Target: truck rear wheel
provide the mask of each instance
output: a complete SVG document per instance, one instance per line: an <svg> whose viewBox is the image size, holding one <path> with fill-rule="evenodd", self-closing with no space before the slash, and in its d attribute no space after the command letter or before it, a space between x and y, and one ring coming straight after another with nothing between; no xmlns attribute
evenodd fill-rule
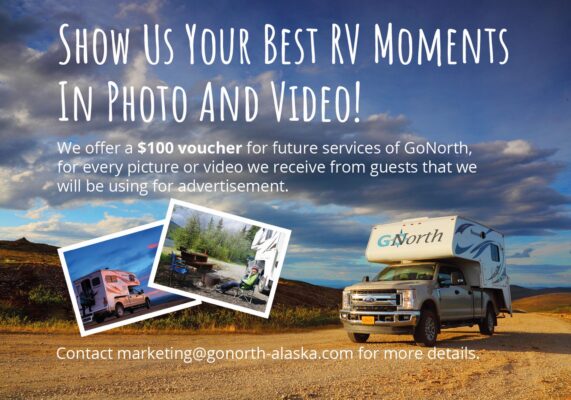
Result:
<svg viewBox="0 0 571 400"><path fill-rule="evenodd" d="M348 335L351 341L355 343L365 343L368 339L370 335L368 334L360 333L348 332Z"/></svg>
<svg viewBox="0 0 571 400"><path fill-rule="evenodd" d="M414 331L413 337L417 345L422 346L430 347L435 345L436 343L438 332L438 320L434 311L430 309L426 309L421 312L420 319Z"/></svg>
<svg viewBox="0 0 571 400"><path fill-rule="evenodd" d="M486 313L486 315L482 321L478 324L481 335L482 334L491 336L494 332L495 322L495 313L493 307L490 305L488 305Z"/></svg>
<svg viewBox="0 0 571 400"><path fill-rule="evenodd" d="M151 305L150 299L148 298L146 298L145 303L145 307L148 309L150 309Z"/></svg>
<svg viewBox="0 0 571 400"><path fill-rule="evenodd" d="M117 303L115 309L115 313L117 318L119 318L123 316L124 314L124 307L121 303Z"/></svg>

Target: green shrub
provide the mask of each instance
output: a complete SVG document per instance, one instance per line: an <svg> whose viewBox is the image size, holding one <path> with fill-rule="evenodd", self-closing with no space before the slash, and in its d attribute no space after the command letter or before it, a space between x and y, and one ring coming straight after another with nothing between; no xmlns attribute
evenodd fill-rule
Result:
<svg viewBox="0 0 571 400"><path fill-rule="evenodd" d="M44 305L61 305L66 303L66 299L62 295L51 289L42 285L40 285L29 291L28 296L29 301L33 304Z"/></svg>

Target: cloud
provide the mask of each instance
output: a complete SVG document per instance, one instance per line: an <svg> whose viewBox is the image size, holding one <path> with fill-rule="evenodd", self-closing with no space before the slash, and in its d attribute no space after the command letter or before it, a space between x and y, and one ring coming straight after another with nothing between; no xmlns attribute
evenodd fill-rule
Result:
<svg viewBox="0 0 571 400"><path fill-rule="evenodd" d="M509 258L530 258L531 254L534 250L533 248L525 248L524 250L520 252L516 252L512 254L507 256Z"/></svg>
<svg viewBox="0 0 571 400"><path fill-rule="evenodd" d="M86 201L136 200L141 199L136 192L104 193L59 193L56 182L74 177L58 175L55 167L60 158L78 163L97 162L136 161L141 156L63 156L57 153L55 141L63 135L68 137L77 130L90 129L85 137L72 136L78 144L101 138L118 144L135 143L139 140L172 140L178 143L211 143L217 140L227 143L244 143L249 140L270 144L274 141L316 145L366 143L383 145L397 141L414 141L421 143L432 140L412 131L409 119L403 115L393 116L386 112L372 114L359 124L276 123L272 115L269 82L279 77L275 72L267 71L248 79L249 84L258 85L265 107L255 123L184 123L124 124L110 125L103 116L107 115L105 101L95 105L101 118L88 124L61 124L53 117L59 113L55 104L40 99L57 97L57 86L39 94L38 100L22 94L46 86L39 83L50 79L36 64L54 49L41 53L20 48L19 57L28 52L27 59L23 64L6 66L5 71L16 73L9 86L12 100L0 109L0 137L13 146L4 150L6 156L0 163L0 183L4 189L0 197L0 206L27 210L39 199L51 206L66 207ZM551 187L566 166L552 159L556 150L539 148L528 141L518 139L507 141L491 141L472 144L473 155L466 159L479 164L478 175L381 175L375 178L362 174L337 175L329 173L320 175L271 173L263 175L235 174L207 175L200 173L187 178L180 175L162 176L164 180L185 181L192 177L201 180L218 180L226 178L241 181L273 181L283 179L289 188L289 193L279 195L257 194L233 196L234 208L243 208L243 204L258 204L278 200L295 204L306 201L317 207L335 205L344 208L345 214L380 215L395 219L426 215L462 214L485 222L509 234L527 235L546 234L556 230L571 229L571 218L567 210L571 199ZM362 163L372 164L412 162L421 163L429 158L435 162L455 161L455 157L412 155L349 155L333 156L337 161L349 164ZM225 156L226 162L303 162L308 159L329 165L331 156L285 155ZM139 51L134 68L121 71L126 81L138 85L147 80L161 82L147 68ZM85 70L76 72L75 80L101 87L110 76ZM145 161L188 162L188 155L174 156L145 156ZM132 184L147 184L158 176L135 175L129 178ZM176 197L187 197L176 193L149 194L145 199ZM99 173L89 178L108 184L115 179ZM195 198L225 198L223 194L191 194ZM193 156L193 162L211 162L212 156ZM20 132L13 141L14 132Z"/></svg>
<svg viewBox="0 0 571 400"><path fill-rule="evenodd" d="M31 219L35 219L35 220L39 219L43 216L45 212L49 210L49 205L45 205L40 207L28 210L25 214L25 217Z"/></svg>
<svg viewBox="0 0 571 400"><path fill-rule="evenodd" d="M140 200L136 193L58 193L56 182L67 177L58 175L54 167L60 158L78 162L116 162L118 157L64 157L55 152L55 139L72 136L79 143L94 139L106 139L115 143L135 143L139 140L171 140L182 143L212 142L216 140L239 143L251 140L268 144L275 140L305 144L350 144L354 142L380 144L410 140L421 141L430 140L413 131L407 116L378 112L370 115L360 124L275 123L271 103L270 81L280 79L280 74L274 71L264 71L244 81L260 89L260 115L255 123L225 123L201 124L191 120L184 124L160 123L108 124L106 100L96 101L93 113L98 117L89 123L61 124L55 118L59 113L57 102L44 100L60 96L56 78L62 73L74 82L101 89L111 76L121 76L125 82L139 86L144 82L163 83L144 62L143 54L139 51L130 52L136 56L127 68L108 69L77 66L65 71L56 65L63 48L56 40L44 51L33 50L23 43L20 35L16 35L0 49L7 55L0 64L0 74L11 78L1 86L0 138L6 144L0 151L0 183L4 187L0 199L0 206L27 210L39 199L51 206L68 207L85 201ZM290 192L278 196L265 194L233 196L232 202L222 194L152 194L145 198L187 197L232 203L227 206L240 210L244 204L258 204L274 200L290 201L292 205L306 201L317 207L336 205L343 208L346 215L383 216L394 219L423 215L463 214L481 220L512 235L548 234L553 230L571 229L571 219L567 210L570 199L552 187L566 166L554 160L555 150L539 148L526 140L517 139L506 141L491 141L472 144L474 155L469 159L480 164L477 176L382 175L376 178L360 175L341 175L325 174L321 176L268 174L264 176L232 175L207 176L200 174L191 177L203 180L221 179L270 181L284 179ZM335 158L340 162L351 163L422 162L426 156L372 156L348 155ZM224 157L229 162L275 161L302 162L309 156L275 156L270 154L263 156ZM142 5L123 3L118 14L148 12L152 14L160 8L160 3L151 1ZM187 162L188 156L145 157L146 160ZM240 84L245 82L218 77L215 81L221 84ZM156 176L133 176L131 182L148 182ZM310 161L328 163L331 158L313 155ZM109 184L111 178L100 175L92 178ZM122 156L121 161L136 161L137 156ZM208 161L212 157L193 157L197 162ZM430 159L443 162L451 159L439 156ZM164 179L182 180L180 176L168 176ZM272 211L261 207L270 215Z"/></svg>
<svg viewBox="0 0 571 400"><path fill-rule="evenodd" d="M34 18L28 16L17 19L13 19L4 11L0 9L0 44L14 42L23 40L27 36L37 31L38 27L38 21Z"/></svg>
<svg viewBox="0 0 571 400"><path fill-rule="evenodd" d="M127 18L134 14L142 14L150 17L154 22L158 21L160 16L159 13L161 8L164 3L164 0L149 0L145 3L137 2L123 2L119 4L119 9L115 17L122 18Z"/></svg>

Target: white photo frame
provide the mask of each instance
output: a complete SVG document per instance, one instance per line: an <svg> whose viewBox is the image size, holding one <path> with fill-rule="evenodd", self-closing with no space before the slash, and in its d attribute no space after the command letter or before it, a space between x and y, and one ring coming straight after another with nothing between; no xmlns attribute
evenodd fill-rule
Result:
<svg viewBox="0 0 571 400"><path fill-rule="evenodd" d="M289 241L291 234L290 230L232 214L175 199L171 199L165 220L165 222L149 280L149 286L155 288L182 296L186 296L199 299L204 302L246 313L265 318L269 317L273 303L278 284L278 280L281 273ZM156 282L156 276L160 261L160 259L174 211L175 206L183 207L198 212L212 215L236 222L268 229L278 232L285 236L280 240L281 245L278 251L278 263L275 274L277 278L270 289L270 293L264 311L255 310L246 306L242 306L209 297L199 293L192 292L170 287Z"/></svg>

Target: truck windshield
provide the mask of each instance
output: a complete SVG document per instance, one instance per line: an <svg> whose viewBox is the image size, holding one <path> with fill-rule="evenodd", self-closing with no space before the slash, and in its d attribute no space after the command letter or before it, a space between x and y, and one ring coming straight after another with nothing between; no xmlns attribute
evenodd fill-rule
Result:
<svg viewBox="0 0 571 400"><path fill-rule="evenodd" d="M416 265L396 266L390 266L381 271L376 278L377 281L396 281L419 280L432 280L434 275L435 268L435 264L414 264Z"/></svg>

